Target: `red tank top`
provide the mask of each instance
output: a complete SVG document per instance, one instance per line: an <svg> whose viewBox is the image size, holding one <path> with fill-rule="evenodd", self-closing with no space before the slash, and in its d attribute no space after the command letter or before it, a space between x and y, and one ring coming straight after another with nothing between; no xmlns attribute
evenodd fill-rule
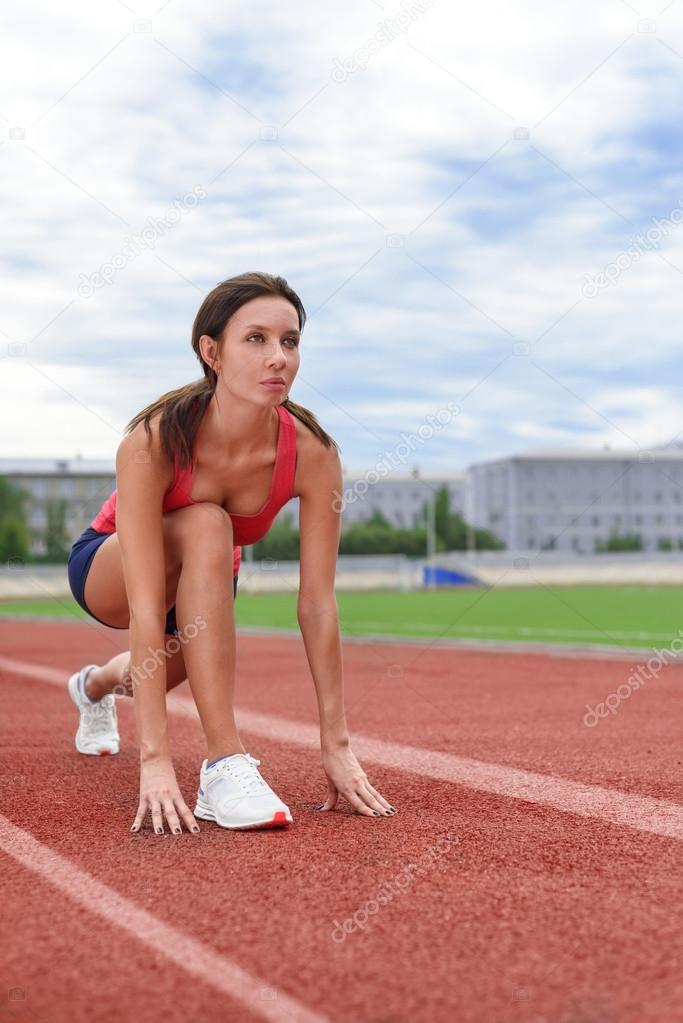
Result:
<svg viewBox="0 0 683 1023"><path fill-rule="evenodd" d="M250 515L230 514L235 542L233 550L233 575L237 575L241 562L241 544L253 545L268 532L278 511L293 497L294 481L296 466L296 427L293 415L281 405L277 405L279 425L275 465L268 497L258 512ZM177 455L174 455L174 477L163 498L162 511L168 512L197 503L191 497L195 468L194 457L190 468L180 470ZM90 526L99 532L112 533L116 531L116 489L104 502Z"/></svg>

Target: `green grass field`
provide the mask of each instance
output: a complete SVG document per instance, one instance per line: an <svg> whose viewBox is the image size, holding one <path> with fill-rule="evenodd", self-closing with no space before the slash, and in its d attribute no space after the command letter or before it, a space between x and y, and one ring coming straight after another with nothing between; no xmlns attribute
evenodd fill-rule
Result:
<svg viewBox="0 0 683 1023"><path fill-rule="evenodd" d="M678 588L622 586L606 587L577 586L487 590L482 588L391 593L337 593L343 635L383 634L430 638L443 637L488 640L514 640L572 644L598 644L639 647L666 646L667 642L683 633L683 596ZM238 590L236 611L237 625L296 629L296 594L248 595ZM40 616L79 619L87 617L73 601L0 602L0 617Z"/></svg>

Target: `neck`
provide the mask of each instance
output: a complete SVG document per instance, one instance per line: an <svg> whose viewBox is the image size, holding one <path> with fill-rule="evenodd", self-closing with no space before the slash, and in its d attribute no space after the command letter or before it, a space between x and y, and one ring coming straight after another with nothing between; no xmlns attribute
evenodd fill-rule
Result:
<svg viewBox="0 0 683 1023"><path fill-rule="evenodd" d="M244 456L263 449L264 445L274 442L278 434L278 415L276 407L272 406L265 407L229 396L218 395L215 391L210 400L202 424L202 428L211 445L216 447L227 455Z"/></svg>

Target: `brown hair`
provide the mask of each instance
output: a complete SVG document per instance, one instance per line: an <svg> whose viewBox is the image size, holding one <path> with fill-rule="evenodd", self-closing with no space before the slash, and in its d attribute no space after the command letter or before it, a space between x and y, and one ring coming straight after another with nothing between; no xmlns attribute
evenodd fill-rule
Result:
<svg viewBox="0 0 683 1023"><path fill-rule="evenodd" d="M150 419L160 412L159 430L162 447L170 460L177 452L180 468L189 468L196 433L205 410L215 390L217 377L213 368L204 361L199 348L199 338L205 334L216 340L220 338L231 316L245 303L257 297L272 295L284 297L296 308L300 331L305 326L306 314L300 298L282 277L255 271L241 274L219 283L204 299L196 315L192 330L192 347L200 362L204 374L202 378L165 393L131 419L124 431L129 434L141 421L151 439ZM312 412L287 398L281 403L289 412L304 423L321 441L326 447L339 447L332 437L324 430Z"/></svg>

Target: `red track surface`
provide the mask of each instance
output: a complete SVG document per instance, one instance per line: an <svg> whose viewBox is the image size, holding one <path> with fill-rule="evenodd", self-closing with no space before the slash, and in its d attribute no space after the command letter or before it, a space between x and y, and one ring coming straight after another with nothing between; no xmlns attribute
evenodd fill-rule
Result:
<svg viewBox="0 0 683 1023"><path fill-rule="evenodd" d="M203 822L200 836L130 835L137 785L132 706L118 700L123 752L105 759L81 757L72 745L77 715L66 694L66 676L87 662L101 663L126 646L127 633L74 624L1 622L0 656L64 674L64 687L2 668L0 814L0 860L4 882L0 1021L105 1021L137 1018L168 1023L276 1020L345 1023L658 1023L683 1019L682 840L639 829L638 795L683 805L681 730L683 666L670 664L594 729L584 726L585 703L596 704L626 680L633 665L626 662L384 645L346 646L346 697L352 735L481 761L565 780L554 790L560 802L574 781L607 788L636 808L632 826L458 784L360 759L371 780L400 810L393 820L353 816L346 804L328 815L314 812L327 790L316 748L243 730L244 746L262 761L261 771L292 810L295 824L286 829L239 834ZM240 636L238 646L238 709L306 725L316 725L313 689L301 640ZM199 726L187 713L187 694L170 700L172 736L179 784L191 806L203 751ZM391 899L342 941L332 940L335 921L357 918L387 880L396 882ZM458 839L400 891L397 885L428 847L449 834ZM83 886L80 903L68 885Z"/></svg>

